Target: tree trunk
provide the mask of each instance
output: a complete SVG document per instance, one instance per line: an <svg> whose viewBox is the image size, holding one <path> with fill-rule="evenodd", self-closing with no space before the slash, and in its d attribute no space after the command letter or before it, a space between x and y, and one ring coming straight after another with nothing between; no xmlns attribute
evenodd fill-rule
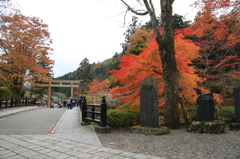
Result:
<svg viewBox="0 0 240 159"><path fill-rule="evenodd" d="M163 69L164 86L165 106L165 114L166 126L167 126L172 129L178 129L180 126L179 116L178 99L178 79L176 63L174 45L174 32L172 20L172 6L173 0L161 0L161 15L163 31L161 42L158 41L159 48Z"/></svg>

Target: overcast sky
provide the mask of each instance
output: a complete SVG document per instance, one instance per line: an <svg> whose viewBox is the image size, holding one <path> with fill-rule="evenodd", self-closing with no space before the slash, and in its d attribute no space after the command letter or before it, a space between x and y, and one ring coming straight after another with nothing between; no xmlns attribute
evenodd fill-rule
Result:
<svg viewBox="0 0 240 159"><path fill-rule="evenodd" d="M116 52L120 53L122 49L120 44L124 42L124 33L128 25L131 21L132 14L127 14L127 21L125 27L123 27L124 19L124 12L126 9L119 0L42 0L14 0L19 4L21 12L25 15L38 17L43 20L43 22L49 25L49 31L53 40L53 45L51 46L54 50L53 56L52 54L50 58L56 62L53 68L54 78L58 77L74 71L79 67L79 63L85 58L89 59L91 63L95 62L95 63L104 61L104 60L112 57ZM175 0L173 7L174 12L186 17L186 20L193 20L196 13L196 10L189 6L195 0ZM150 19L148 15L139 17L143 24ZM157 5L155 9L159 11L160 5Z"/></svg>

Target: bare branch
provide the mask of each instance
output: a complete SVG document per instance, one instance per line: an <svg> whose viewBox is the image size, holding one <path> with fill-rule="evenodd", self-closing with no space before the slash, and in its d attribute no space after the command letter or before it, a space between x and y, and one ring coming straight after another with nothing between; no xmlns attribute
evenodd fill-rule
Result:
<svg viewBox="0 0 240 159"><path fill-rule="evenodd" d="M125 25L126 21L126 17L128 10L127 10L124 15L124 23L123 28Z"/></svg>
<svg viewBox="0 0 240 159"><path fill-rule="evenodd" d="M150 2L150 5L153 12L155 10L153 5L152 0L148 1Z"/></svg>
<svg viewBox="0 0 240 159"><path fill-rule="evenodd" d="M125 5L128 7L128 11L129 10L137 15L147 15L148 13L148 11L140 10L135 10L131 7L123 0L121 0L124 4ZM144 12L141 12L142 11Z"/></svg>
<svg viewBox="0 0 240 159"><path fill-rule="evenodd" d="M157 42L160 44L161 42L160 43L161 39L161 36L159 31L159 27L157 21L158 21L156 17L155 10L151 0L150 1L149 3L147 0L143 0L147 10L148 10L151 20L152 26L153 29L156 37Z"/></svg>

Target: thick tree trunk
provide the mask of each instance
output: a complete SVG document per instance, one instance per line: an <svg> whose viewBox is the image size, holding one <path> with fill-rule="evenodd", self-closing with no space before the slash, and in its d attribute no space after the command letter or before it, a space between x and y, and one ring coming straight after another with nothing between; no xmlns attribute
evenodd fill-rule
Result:
<svg viewBox="0 0 240 159"><path fill-rule="evenodd" d="M151 0L143 0L148 12L143 13L145 14L149 14L151 19L152 25L156 39L159 49L162 64L163 70L164 85L165 109L165 116L166 126L167 126L172 129L176 129L180 128L179 112L178 103L178 77L176 63L174 45L174 32L172 20L172 5L174 1L175 0L160 0L161 6L161 16L163 32L161 36L159 29L158 22L158 21L156 17L155 10ZM131 6L127 5L123 0L124 4L129 7ZM144 15L142 14L138 14L137 12L133 12L139 15ZM133 9L130 10L133 11Z"/></svg>
<svg viewBox="0 0 240 159"><path fill-rule="evenodd" d="M172 20L172 6L173 0L161 0L161 15L163 31L161 42L158 41L159 45L161 61L162 61L163 71L164 82L165 110L165 118L166 124L169 128L176 129L180 127L179 115L178 100L178 77L176 63L174 47L174 32Z"/></svg>

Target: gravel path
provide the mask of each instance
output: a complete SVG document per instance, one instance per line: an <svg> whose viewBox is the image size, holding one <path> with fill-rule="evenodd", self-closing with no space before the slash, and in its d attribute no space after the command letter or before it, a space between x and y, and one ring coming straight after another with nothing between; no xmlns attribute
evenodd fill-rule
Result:
<svg viewBox="0 0 240 159"><path fill-rule="evenodd" d="M206 134L190 133L186 132L186 129L170 130L169 134L159 136L139 134L133 134L130 129L119 130L104 134L97 134L103 146L114 149L124 150L125 151L144 154L148 155L152 155L168 159L240 159L240 131L230 131L227 127L224 134Z"/></svg>

